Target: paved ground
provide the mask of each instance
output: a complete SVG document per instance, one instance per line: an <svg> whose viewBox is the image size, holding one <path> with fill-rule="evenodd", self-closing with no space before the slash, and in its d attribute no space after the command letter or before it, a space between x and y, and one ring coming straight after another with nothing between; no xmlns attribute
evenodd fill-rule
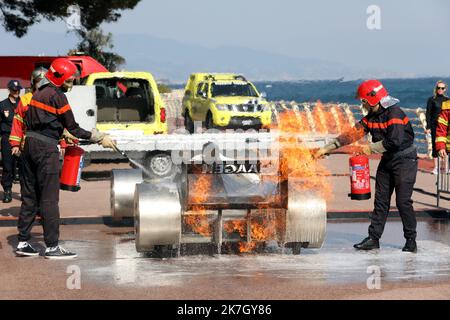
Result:
<svg viewBox="0 0 450 320"><path fill-rule="evenodd" d="M348 161L349 156L345 154L336 154L323 161L325 167L329 170L332 175L329 179L333 187L333 194L328 203L328 211L371 211L373 207L373 200L363 201L349 201L347 196L349 192ZM442 195L440 206L436 207L436 176L431 173L433 162L432 160L419 160L419 170L415 187L415 190L413 194L414 206L416 210L450 210L450 195ZM370 161L371 175L373 178L376 176L376 172L379 162L378 157L373 157ZM372 195L374 195L375 185L375 179L371 180ZM395 210L395 192L391 204L392 209Z"/></svg>
<svg viewBox="0 0 450 320"><path fill-rule="evenodd" d="M110 215L110 182L106 178L112 168L129 168L129 165L125 163L117 164L95 164L85 170L87 181L82 181L82 189L79 193L60 192L61 217L101 217ZM349 190L348 163L349 156L344 154L336 154L323 161L324 165L328 168L330 176L327 179L332 186L333 191L328 200L328 211L333 212L363 211L368 212L372 210L373 206L373 200L363 201L350 201L348 197ZM419 171L416 186L416 190L413 195L416 210L423 210L450 209L450 195L445 195L441 202L440 207L436 207L436 176L429 173L431 161L421 161L421 170ZM13 185L14 201L10 204L6 205L0 202L0 221L8 219L15 219L18 215L20 207L20 190L19 185ZM372 177L375 177L378 160L374 159L370 161ZM393 209L395 209L395 194L392 200ZM374 190L374 180L372 180L372 193Z"/></svg>
<svg viewBox="0 0 450 320"><path fill-rule="evenodd" d="M361 213L361 220L330 220L328 226L327 241L321 250L303 250L301 256L295 256L288 252L282 254L277 246L269 246L268 252L258 255L232 255L214 256L189 254L177 259L160 259L135 253L133 228L103 225L69 225L60 227L64 245L78 253L81 257L71 262L50 262L42 258L22 259L16 258L12 252L16 244L15 227L2 227L2 222L16 219L20 204L17 184L14 189L16 198L11 205L0 204L0 299L172 299L430 299L450 299L450 231L448 220L427 218L419 221L419 253L415 255L400 252L403 245L401 222L397 219L389 219L380 251L368 253L355 252L351 245L365 237L367 230L366 214ZM113 167L126 168L127 164L91 166L79 193L61 192L61 217L80 217L97 218L109 215L109 181L97 178L106 176ZM333 186L333 197L328 200L328 211L371 211L373 200L358 202L348 200L348 155L334 155L323 161L332 175L327 178ZM414 194L415 206L418 211L435 209L435 176L421 170ZM367 286L368 268L378 268L381 273L381 289L369 290ZM81 274L81 290L68 290L67 285L71 270L79 270ZM35 244L42 248L42 229L39 225L33 231L36 238ZM444 200L439 209L450 209L450 201ZM422 170L430 169L430 162L421 161ZM373 159L371 165L373 176L378 162Z"/></svg>
<svg viewBox="0 0 450 320"><path fill-rule="evenodd" d="M326 243L322 249L304 249L299 257L287 251L282 255L277 247L269 247L268 252L258 255L233 255L213 256L188 254L179 258L161 259L142 255L135 252L132 228L113 228L102 225L76 226L62 226L62 237L66 246L80 254L77 260L61 262L47 261L43 257L31 258L16 258L12 251L16 244L14 228L0 228L0 299L19 299L23 298L44 299L244 299L450 299L450 229L448 221L427 219L419 222L419 254L402 253L401 223L393 218L387 226L380 251L372 252L357 252L350 246L366 235L367 222L333 221L329 223ZM67 290L67 282L73 270L81 270L81 290ZM370 270L381 275L381 289L369 290L367 286ZM42 246L41 227L35 227L36 246Z"/></svg>

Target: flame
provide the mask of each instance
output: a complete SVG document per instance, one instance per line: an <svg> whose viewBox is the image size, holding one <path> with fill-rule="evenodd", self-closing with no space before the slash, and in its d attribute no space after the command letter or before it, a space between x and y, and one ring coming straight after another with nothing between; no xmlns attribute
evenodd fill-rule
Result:
<svg viewBox="0 0 450 320"><path fill-rule="evenodd" d="M193 202L192 211L195 213L185 216L185 224L191 227L192 231L193 231L203 236L210 236L212 232L210 224L208 218L206 210L203 205L208 199L209 192L211 188L212 184L211 176L207 175L200 175L193 185L191 190L194 190L190 193L192 204Z"/></svg>
<svg viewBox="0 0 450 320"><path fill-rule="evenodd" d="M241 242L238 243L238 248L240 253L249 253L254 251L258 242L262 242L270 240L277 240L279 232L280 224L276 214L277 210L260 209L254 212L250 220L250 235L251 241ZM239 220L234 221L227 221L224 225L224 229L228 234L238 232L241 238L246 238L248 226L247 221Z"/></svg>
<svg viewBox="0 0 450 320"><path fill-rule="evenodd" d="M327 181L326 177L329 173L327 169L318 161L313 158L313 150L301 144L297 139L297 135L304 132L296 125L297 121L297 115L293 112L285 112L279 115L278 124L278 128L280 132L281 161L280 166L281 179L288 182L288 178L300 178L303 184L296 186L302 190L314 190L318 192L329 200L331 195L331 184ZM332 114L324 111L323 106L319 105L316 114L322 119L333 118ZM317 130L321 130L319 125Z"/></svg>
<svg viewBox="0 0 450 320"><path fill-rule="evenodd" d="M326 112L325 113L324 107L320 101L318 101L312 113L314 121L315 121L316 125L316 132L324 134L328 134L330 129L329 126L335 122L329 120L332 117L330 113Z"/></svg>
<svg viewBox="0 0 450 320"><path fill-rule="evenodd" d="M340 134L345 133L345 138L354 141L360 139L364 134L362 128L354 124L354 118L350 118L349 111L336 105L323 105L319 100L313 110L305 104L303 112L297 107L293 110L286 109L282 112L277 113L277 124L272 126L272 129L277 129L280 134L278 144L281 156L279 160L279 176L269 176L265 174L262 178L264 182L275 178L277 183L296 180L300 182L289 186L299 189L296 191L311 191L315 192L324 199L331 200L333 194L331 183L327 178L330 174L322 163L313 157L313 150L308 147L298 140L300 135L327 134ZM285 216L280 209L272 209L261 205L259 210L253 211L250 217L250 227L246 220L224 221L223 228L228 234L237 233L246 241L238 242L239 252L244 253L254 251L258 242L264 242L270 240L278 240L285 227ZM192 209L195 213L185 217L186 224L190 226L194 232L204 236L210 236L213 231L203 204L208 201L208 195L212 189L212 181L210 175L199 175L197 179L190 187L190 199L193 205ZM284 200L277 196L273 199L267 199L269 203L278 203ZM247 233L251 233L248 240Z"/></svg>

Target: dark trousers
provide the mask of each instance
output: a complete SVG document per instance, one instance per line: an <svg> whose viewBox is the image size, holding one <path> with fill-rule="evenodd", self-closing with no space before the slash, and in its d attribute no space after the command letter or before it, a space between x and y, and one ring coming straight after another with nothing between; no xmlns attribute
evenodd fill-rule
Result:
<svg viewBox="0 0 450 320"><path fill-rule="evenodd" d="M374 239L380 239L382 235L390 208L391 199L394 189L396 193L396 205L399 211L400 216L402 220L404 236L407 239L416 239L416 216L413 207L412 194L417 175L418 163L416 156L408 158L401 158L392 160L382 159L377 170L376 181L375 201L374 210L371 217L371 224L369 227L369 236Z"/></svg>
<svg viewBox="0 0 450 320"><path fill-rule="evenodd" d="M431 127L431 131L432 145L432 154L433 158L438 158L438 153L436 149L436 127Z"/></svg>
<svg viewBox="0 0 450 320"><path fill-rule="evenodd" d="M9 135L1 135L1 149L3 169L2 174L1 184L4 190L11 190L12 188L14 177L15 179L17 160L16 162L16 157L12 155L11 146L9 142Z"/></svg>
<svg viewBox="0 0 450 320"><path fill-rule="evenodd" d="M59 191L60 187L59 176L59 153L56 144L54 145L32 138L27 138L25 143L24 150L21 157L23 174L22 181L22 204L18 220L19 241L28 241L30 238L30 233L39 207L43 221L44 239L47 247L54 247L58 245L60 216L59 209Z"/></svg>

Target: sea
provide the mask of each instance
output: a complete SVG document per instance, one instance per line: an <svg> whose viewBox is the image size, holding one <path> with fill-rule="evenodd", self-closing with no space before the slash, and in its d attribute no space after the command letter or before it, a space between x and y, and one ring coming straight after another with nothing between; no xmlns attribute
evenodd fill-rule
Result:
<svg viewBox="0 0 450 320"><path fill-rule="evenodd" d="M338 80L318 80L310 81L306 80L290 81L273 81L253 82L258 90L267 94L267 99L271 101L277 101L282 100L286 101L307 102L316 102L319 100L324 103L336 103L359 104L355 98L356 90L362 80L345 81L343 78ZM431 78L393 79L381 79L382 82L392 96L397 97L400 101L400 106L404 108L426 108L427 101L433 94L433 90L437 81L442 80L450 85L450 78ZM174 86L174 88L182 88L182 86Z"/></svg>

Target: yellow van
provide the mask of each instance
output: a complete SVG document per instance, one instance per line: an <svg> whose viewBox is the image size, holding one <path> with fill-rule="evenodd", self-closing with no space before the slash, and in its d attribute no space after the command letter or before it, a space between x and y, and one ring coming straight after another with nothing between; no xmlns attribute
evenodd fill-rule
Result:
<svg viewBox="0 0 450 320"><path fill-rule="evenodd" d="M134 131L142 133L143 135L164 134L168 133L168 128L166 120L166 110L159 93L157 85L152 75L146 72L116 72L112 73L107 72L103 73L94 73L89 76L84 84L91 85L96 87L97 116L97 129L102 132L115 131Z"/></svg>
<svg viewBox="0 0 450 320"><path fill-rule="evenodd" d="M254 85L241 75L234 74L204 73L196 73L191 75L185 88L185 93L182 104L185 126L188 131L194 133L194 122L201 122L207 129L216 128L240 128L245 129L252 128L259 129L264 127L268 127L271 123L272 113L270 106L263 96L260 94Z"/></svg>

